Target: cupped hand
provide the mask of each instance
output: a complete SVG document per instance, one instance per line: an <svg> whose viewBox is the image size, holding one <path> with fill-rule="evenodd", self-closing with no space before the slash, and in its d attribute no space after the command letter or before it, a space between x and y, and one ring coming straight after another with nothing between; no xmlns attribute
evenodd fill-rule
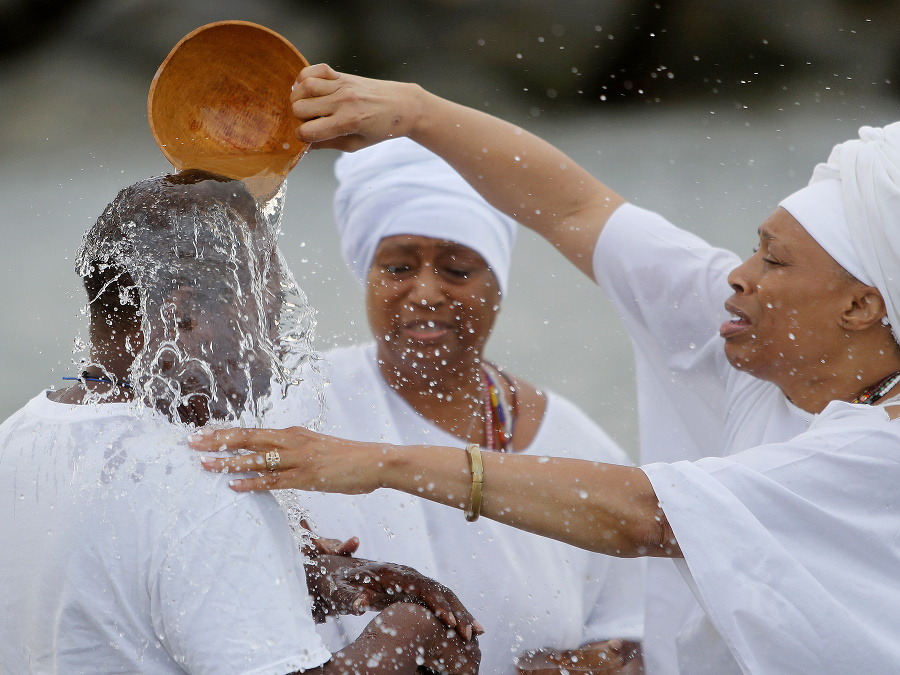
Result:
<svg viewBox="0 0 900 675"><path fill-rule="evenodd" d="M353 151L386 139L407 135L420 109L420 98L423 92L417 85L371 79L337 72L325 64L316 64L302 69L292 88L291 97L293 113L301 121L295 132L299 139L316 147Z"/></svg>
<svg viewBox="0 0 900 675"><path fill-rule="evenodd" d="M301 427L276 430L235 428L222 430L204 429L188 438L192 448L203 451L242 451L249 453L230 457L201 456L201 463L204 469L215 472L261 472L258 476L232 479L230 486L237 491L267 490L288 488L349 494L367 493L381 486L378 477L387 445L382 444L354 442L314 432Z"/></svg>
<svg viewBox="0 0 900 675"><path fill-rule="evenodd" d="M395 603L402 602L419 604L428 608L447 626L454 629L462 637L467 640L485 631L449 588L421 574L415 569L398 564L332 556L322 556L314 561L317 572L327 574L332 592L331 614L360 614L373 610L382 610Z"/></svg>

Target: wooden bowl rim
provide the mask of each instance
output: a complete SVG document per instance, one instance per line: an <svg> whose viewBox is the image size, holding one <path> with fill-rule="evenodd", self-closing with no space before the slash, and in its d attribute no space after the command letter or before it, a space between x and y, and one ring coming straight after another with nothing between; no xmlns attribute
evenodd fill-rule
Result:
<svg viewBox="0 0 900 675"><path fill-rule="evenodd" d="M204 32L223 27L232 27L237 26L250 28L264 32L276 38L285 46L298 57L302 67L307 67L309 63L303 55L292 43L279 33L265 26L253 22L241 20L222 20L203 25L195 29L180 39L165 58L155 73L150 85L147 102L147 109L148 121L153 137L164 156L176 169L179 164L178 160L170 154L166 146L160 139L154 120L153 107L158 83L163 72L185 43ZM303 149L285 169L289 172L309 148L307 143Z"/></svg>

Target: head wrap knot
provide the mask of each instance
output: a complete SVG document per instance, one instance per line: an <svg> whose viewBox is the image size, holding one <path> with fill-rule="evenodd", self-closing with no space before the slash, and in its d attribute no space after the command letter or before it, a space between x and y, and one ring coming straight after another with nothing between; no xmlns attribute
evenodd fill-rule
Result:
<svg viewBox="0 0 900 675"><path fill-rule="evenodd" d="M342 252L352 274L364 284L379 244L383 238L401 234L422 236L451 241L472 249L484 259L496 277L501 293L506 294L512 253L516 232L516 223L490 205L444 160L409 139L399 137L355 152L342 155L335 164L335 174L339 182L334 201L335 217L341 239Z"/></svg>

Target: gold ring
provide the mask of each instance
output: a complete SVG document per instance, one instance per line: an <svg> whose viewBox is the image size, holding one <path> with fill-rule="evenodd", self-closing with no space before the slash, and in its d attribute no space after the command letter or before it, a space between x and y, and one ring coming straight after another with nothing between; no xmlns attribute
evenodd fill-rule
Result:
<svg viewBox="0 0 900 675"><path fill-rule="evenodd" d="M269 471L273 472L277 471L280 465L281 461L280 455L278 451L268 451L265 456L265 460L266 466Z"/></svg>

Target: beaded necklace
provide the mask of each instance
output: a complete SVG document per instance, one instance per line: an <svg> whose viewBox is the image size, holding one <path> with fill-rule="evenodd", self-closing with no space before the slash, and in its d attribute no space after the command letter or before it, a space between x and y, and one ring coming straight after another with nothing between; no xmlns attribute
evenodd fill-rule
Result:
<svg viewBox="0 0 900 675"><path fill-rule="evenodd" d="M518 414L516 388L505 373L495 366L482 363L481 372L481 385L484 401L484 410L486 445L487 450L503 452L513 452L512 442L515 422ZM498 380L490 375L492 369L505 381L506 387L498 386ZM506 393L507 386L511 396L507 397Z"/></svg>
<svg viewBox="0 0 900 675"><path fill-rule="evenodd" d="M867 404L872 405L878 401L900 381L900 370L885 378L856 398L852 403L857 404Z"/></svg>

